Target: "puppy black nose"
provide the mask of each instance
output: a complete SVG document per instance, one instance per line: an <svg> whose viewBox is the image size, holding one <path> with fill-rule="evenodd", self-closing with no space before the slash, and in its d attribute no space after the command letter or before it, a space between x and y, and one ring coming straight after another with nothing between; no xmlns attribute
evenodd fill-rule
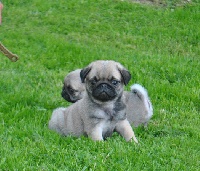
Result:
<svg viewBox="0 0 200 171"><path fill-rule="evenodd" d="M105 91L109 89L109 86L108 85L103 83L103 84L100 85L101 90Z"/></svg>
<svg viewBox="0 0 200 171"><path fill-rule="evenodd" d="M107 88L107 85L105 84L101 84L101 88Z"/></svg>

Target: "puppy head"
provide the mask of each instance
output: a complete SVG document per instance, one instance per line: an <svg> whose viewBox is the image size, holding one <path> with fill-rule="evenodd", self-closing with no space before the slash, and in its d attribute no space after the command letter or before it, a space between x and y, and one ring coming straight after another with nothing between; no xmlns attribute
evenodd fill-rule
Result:
<svg viewBox="0 0 200 171"><path fill-rule="evenodd" d="M73 102L73 103L81 99L83 96L85 89L85 84L81 82L80 73L81 69L77 69L77 70L71 72L67 75L66 76L64 80L64 83L61 94L64 99L69 102Z"/></svg>
<svg viewBox="0 0 200 171"><path fill-rule="evenodd" d="M113 61L106 61L101 60L93 62L90 65L85 68L81 70L80 76L83 84L84 82L85 84L87 93L92 99L101 102L105 102L114 100L118 97L122 95L124 85L127 85L131 78L130 72L126 70L120 63Z"/></svg>

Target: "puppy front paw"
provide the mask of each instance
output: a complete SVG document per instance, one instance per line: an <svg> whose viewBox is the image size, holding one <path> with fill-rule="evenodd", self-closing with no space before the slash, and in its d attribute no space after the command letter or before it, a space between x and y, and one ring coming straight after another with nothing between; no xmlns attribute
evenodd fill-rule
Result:
<svg viewBox="0 0 200 171"><path fill-rule="evenodd" d="M134 135L129 141L129 142L133 142L133 141L138 144L138 141L136 137Z"/></svg>
<svg viewBox="0 0 200 171"><path fill-rule="evenodd" d="M96 127L92 129L91 132L88 133L88 136L94 141L103 141L102 130L100 127Z"/></svg>

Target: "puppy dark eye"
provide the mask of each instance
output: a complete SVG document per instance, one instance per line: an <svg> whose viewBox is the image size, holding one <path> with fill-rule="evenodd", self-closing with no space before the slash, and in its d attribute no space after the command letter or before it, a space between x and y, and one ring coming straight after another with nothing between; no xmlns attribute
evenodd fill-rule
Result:
<svg viewBox="0 0 200 171"><path fill-rule="evenodd" d="M68 90L71 94L75 93L75 90L71 88L68 88Z"/></svg>
<svg viewBox="0 0 200 171"><path fill-rule="evenodd" d="M117 85L121 82L117 80L112 80L112 82L111 83L116 86Z"/></svg>
<svg viewBox="0 0 200 171"><path fill-rule="evenodd" d="M93 85L94 85L98 82L96 80L92 80L91 83Z"/></svg>
<svg viewBox="0 0 200 171"><path fill-rule="evenodd" d="M96 77L91 80L91 84L94 85L98 82Z"/></svg>

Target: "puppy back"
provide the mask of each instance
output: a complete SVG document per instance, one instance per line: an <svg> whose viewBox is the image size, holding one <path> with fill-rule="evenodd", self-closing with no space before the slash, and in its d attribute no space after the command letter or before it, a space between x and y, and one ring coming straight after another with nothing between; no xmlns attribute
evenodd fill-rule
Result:
<svg viewBox="0 0 200 171"><path fill-rule="evenodd" d="M62 107L55 109L52 114L51 118L49 122L49 129L53 130L60 133L61 134L63 134L62 129L62 128L64 124L64 112L66 108Z"/></svg>

